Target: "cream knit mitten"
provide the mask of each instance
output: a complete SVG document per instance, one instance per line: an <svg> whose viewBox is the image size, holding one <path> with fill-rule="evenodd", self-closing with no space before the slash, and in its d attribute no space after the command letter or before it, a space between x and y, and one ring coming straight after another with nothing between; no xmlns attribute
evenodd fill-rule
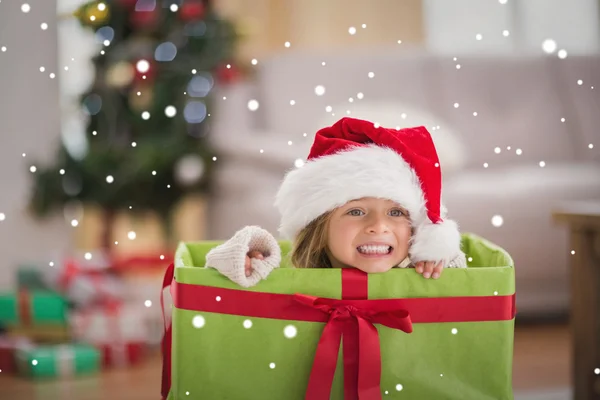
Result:
<svg viewBox="0 0 600 400"><path fill-rule="evenodd" d="M447 264L446 268L467 268L467 265L465 253L461 251L459 255L452 259L448 265Z"/></svg>
<svg viewBox="0 0 600 400"><path fill-rule="evenodd" d="M451 260L448 265L445 266L445 268L467 268L467 265L465 253L461 251L458 255ZM406 268L410 266L414 266L410 259L407 257L396 267L402 268Z"/></svg>
<svg viewBox="0 0 600 400"><path fill-rule="evenodd" d="M206 267L214 268L234 282L243 287L250 287L256 285L261 279L265 279L274 268L278 268L281 261L281 250L278 242L273 235L264 229L257 226L246 226L240 230L230 239L224 243L210 250L206 257ZM251 263L253 270L252 274L247 278L245 274L245 262L248 251L261 251L264 256L263 260L251 258Z"/></svg>

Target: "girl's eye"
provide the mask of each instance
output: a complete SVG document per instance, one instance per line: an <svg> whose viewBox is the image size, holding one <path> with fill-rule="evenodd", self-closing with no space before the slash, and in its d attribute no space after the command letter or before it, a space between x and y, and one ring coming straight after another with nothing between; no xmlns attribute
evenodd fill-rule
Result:
<svg viewBox="0 0 600 400"><path fill-rule="evenodd" d="M399 209L393 209L392 211L391 209L392 216L403 216L405 215L403 211Z"/></svg>
<svg viewBox="0 0 600 400"><path fill-rule="evenodd" d="M405 216L405 213L400 209L394 209L390 211L390 215L394 217L400 217ZM358 209L354 209L347 212L348 215L356 216L360 216L364 214L363 210Z"/></svg>

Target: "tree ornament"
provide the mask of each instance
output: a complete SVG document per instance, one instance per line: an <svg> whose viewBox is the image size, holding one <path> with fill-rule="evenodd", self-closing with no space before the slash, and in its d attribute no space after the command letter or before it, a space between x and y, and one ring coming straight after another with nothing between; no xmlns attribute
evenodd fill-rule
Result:
<svg viewBox="0 0 600 400"><path fill-rule="evenodd" d="M205 169L204 161L199 156L194 154L190 154L185 156L178 160L175 166L175 177L178 183L184 186L190 186L195 184L203 177Z"/></svg>
<svg viewBox="0 0 600 400"><path fill-rule="evenodd" d="M101 1L99 2L94 2L83 5L76 10L73 14L80 22L83 25L93 26L104 25L108 19L110 14L110 10L108 5ZM101 3L105 5L102 7L98 7Z"/></svg>
<svg viewBox="0 0 600 400"><path fill-rule="evenodd" d="M200 1L188 1L190 0L184 2L181 6L179 10L179 16L182 20L186 21L190 21L199 20L203 18L205 13L205 9L204 4Z"/></svg>
<svg viewBox="0 0 600 400"><path fill-rule="evenodd" d="M158 26L159 20L160 15L158 10L156 9L150 11L132 11L130 15L130 22L132 26L136 29L145 30L152 30Z"/></svg>
<svg viewBox="0 0 600 400"><path fill-rule="evenodd" d="M106 80L108 85L112 87L118 88L122 88L127 86L131 83L133 79L135 74L134 69L130 63L123 61L121 61L116 63L109 67L106 73Z"/></svg>
<svg viewBox="0 0 600 400"><path fill-rule="evenodd" d="M133 9L135 6L137 2L137 0L117 0L117 4L118 4L124 8L131 9Z"/></svg>
<svg viewBox="0 0 600 400"><path fill-rule="evenodd" d="M217 79L220 83L226 84L230 84L236 82L240 78L241 74L239 70L235 65L230 63L226 63L221 65L217 67L215 72Z"/></svg>
<svg viewBox="0 0 600 400"><path fill-rule="evenodd" d="M156 72L157 65L155 61L144 58L143 59L139 59L135 61L133 65L134 69L135 80L138 82L148 82L153 81L156 76L157 70Z"/></svg>
<svg viewBox="0 0 600 400"><path fill-rule="evenodd" d="M149 109L152 104L154 100L154 91L151 85L138 84L133 86L131 91L129 94L129 104L131 108L135 111L139 112L144 111Z"/></svg>

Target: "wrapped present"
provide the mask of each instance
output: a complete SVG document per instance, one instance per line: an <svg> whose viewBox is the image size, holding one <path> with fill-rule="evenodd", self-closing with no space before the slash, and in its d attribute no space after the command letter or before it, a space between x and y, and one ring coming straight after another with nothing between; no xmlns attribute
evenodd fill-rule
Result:
<svg viewBox="0 0 600 400"><path fill-rule="evenodd" d="M26 348L21 348L17 350L16 355L17 368L20 375L35 378L45 378L64 377L88 375L95 373L99 370L100 362L100 354L98 350L92 346L84 344L60 344L58 345L37 346Z"/></svg>
<svg viewBox="0 0 600 400"><path fill-rule="evenodd" d="M61 261L58 265L64 267L71 263L75 264L78 269L85 273L89 273L106 272L111 268L112 264L111 258L108 252L102 249L97 249L99 250L85 251L76 250L60 257Z"/></svg>
<svg viewBox="0 0 600 400"><path fill-rule="evenodd" d="M97 307L72 311L70 320L73 334L77 340L91 344L100 350L102 357L102 364L104 368L128 366L138 364L144 359L147 352L149 334L146 319L147 309L141 305L129 303L115 303Z"/></svg>
<svg viewBox="0 0 600 400"><path fill-rule="evenodd" d="M48 279L52 286L62 293L78 307L87 307L104 303L124 300L126 296L125 288L120 279L113 274L110 269L110 263L103 258L95 263L80 257L75 258L67 258L60 265L53 269L48 269Z"/></svg>
<svg viewBox="0 0 600 400"><path fill-rule="evenodd" d="M138 342L145 343L148 336L147 326L144 322L146 310L142 304L120 303L110 303L105 305L82 309L76 309L71 312L70 319L71 329L74 336L77 340L95 344L124 343L134 343Z"/></svg>
<svg viewBox="0 0 600 400"><path fill-rule="evenodd" d="M16 351L19 349L31 348L33 344L27 337L14 337L0 336L0 373L16 373Z"/></svg>
<svg viewBox="0 0 600 400"><path fill-rule="evenodd" d="M23 311L17 323L12 320L10 330L6 333L13 337L26 337L37 342L50 343L58 343L68 341L71 336L65 319L67 302L63 296L52 290L42 269L33 265L21 265L17 271L17 283L20 300L19 311ZM32 298L33 302L37 304L38 311L32 319L33 311L20 310L22 306L26 306L28 302L27 298ZM54 313L56 318L49 318L49 312ZM44 299L51 298L49 302Z"/></svg>
<svg viewBox="0 0 600 400"><path fill-rule="evenodd" d="M512 364L515 306L514 268L510 256L502 249L475 235L463 234L462 244L471 268L445 270L438 280L425 279L411 269L394 269L382 274L366 274L356 269L295 269L284 265L253 287L244 290L211 268L203 268L206 253L218 243L184 243L179 246L173 265L167 270L163 284L170 285L173 299L172 322L166 332L163 350L163 379L162 396L172 400L193 398L228 399L345 399L378 400L393 394L409 399L443 399L456 400L512 399ZM288 263L289 242L281 242L284 263Z"/></svg>
<svg viewBox="0 0 600 400"><path fill-rule="evenodd" d="M123 257L115 260L113 269L124 284L128 302L135 303L142 305L147 308L144 313L144 323L147 327L148 333L147 343L151 346L159 346L161 341L164 329L162 315L160 307L160 291L164 270L164 266L172 261L172 255L165 255L166 253L152 254Z"/></svg>
<svg viewBox="0 0 600 400"><path fill-rule="evenodd" d="M64 297L56 293L49 291L31 291L23 289L10 293L0 293L0 323L6 326L9 330L14 326L64 326L67 322L67 304Z"/></svg>
<svg viewBox="0 0 600 400"><path fill-rule="evenodd" d="M143 342L115 342L95 345L101 351L102 365L105 368L118 367L124 367L139 364L145 359L147 351L147 344Z"/></svg>

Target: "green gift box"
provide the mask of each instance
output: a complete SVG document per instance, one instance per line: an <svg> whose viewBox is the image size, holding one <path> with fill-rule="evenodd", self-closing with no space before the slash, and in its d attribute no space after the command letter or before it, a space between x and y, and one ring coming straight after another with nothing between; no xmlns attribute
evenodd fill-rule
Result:
<svg viewBox="0 0 600 400"><path fill-rule="evenodd" d="M50 326L65 326L67 322L67 303L64 297L52 291L30 291L22 289L18 291L10 293L0 293L0 324L7 326L9 329L13 326L45 325Z"/></svg>
<svg viewBox="0 0 600 400"><path fill-rule="evenodd" d="M18 349L16 353L16 358L17 368L20 375L36 379L62 377L89 375L98 371L100 366L100 355L99 350L89 345L83 344L62 344L58 345L36 346Z"/></svg>
<svg viewBox="0 0 600 400"><path fill-rule="evenodd" d="M512 399L512 363L515 305L515 283L513 261L503 249L473 234L462 234L462 247L469 260L469 269L445 269L440 280L425 279L412 269L394 269L382 274L365 274L356 269L290 269L289 256L290 242L281 242L283 265L253 287L246 289L240 287L212 268L203 268L207 251L222 242L181 243L177 250L171 292L173 299L172 324L165 337L163 395L172 400L195 398L226 399L379 399L383 398L480 400L485 399ZM171 267L164 282L169 282Z"/></svg>

